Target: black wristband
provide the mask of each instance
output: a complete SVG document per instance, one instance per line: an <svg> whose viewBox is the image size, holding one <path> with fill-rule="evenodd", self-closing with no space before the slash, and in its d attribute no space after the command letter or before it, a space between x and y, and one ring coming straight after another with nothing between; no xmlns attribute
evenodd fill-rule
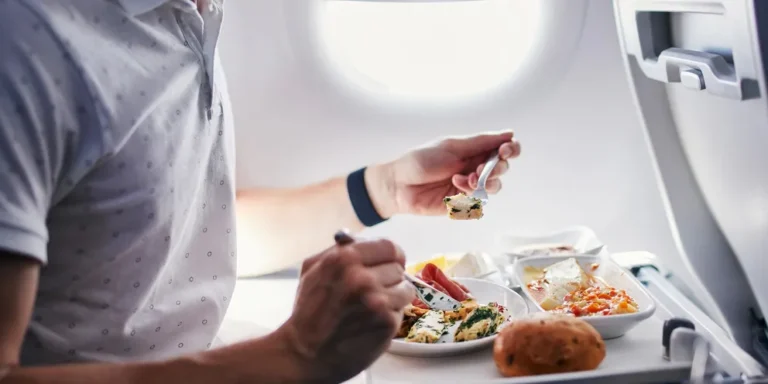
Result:
<svg viewBox="0 0 768 384"><path fill-rule="evenodd" d="M381 217L375 208L370 198L365 182L365 167L349 174L347 178L347 189L352 206L359 220L368 228L388 220Z"/></svg>

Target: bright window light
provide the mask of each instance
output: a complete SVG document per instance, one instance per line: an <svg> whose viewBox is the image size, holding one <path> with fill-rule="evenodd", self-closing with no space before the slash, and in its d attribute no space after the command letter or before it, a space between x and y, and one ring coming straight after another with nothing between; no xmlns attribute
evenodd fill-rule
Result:
<svg viewBox="0 0 768 384"><path fill-rule="evenodd" d="M540 0L494 0L447 2L393 2L326 0L320 12L320 38L328 60L353 84L377 93L398 97L435 99L458 98L476 95L500 86L513 77L516 71L530 56L534 47L539 26Z"/></svg>

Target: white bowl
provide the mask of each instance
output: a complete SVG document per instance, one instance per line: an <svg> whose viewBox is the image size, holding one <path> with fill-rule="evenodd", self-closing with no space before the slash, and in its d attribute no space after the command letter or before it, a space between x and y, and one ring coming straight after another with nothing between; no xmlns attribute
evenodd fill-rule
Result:
<svg viewBox="0 0 768 384"><path fill-rule="evenodd" d="M518 251L522 248L537 245L569 245L576 249L575 254L598 247L602 244L594 232L590 228L582 226L574 226L550 233L540 234L528 234L514 233L502 234L497 241L501 252L509 257L511 262L519 258L531 257Z"/></svg>
<svg viewBox="0 0 768 384"><path fill-rule="evenodd" d="M462 354L485 348L491 348L497 334L477 340L462 342L452 342L453 332L459 324L458 322L452 327L450 332L434 344L427 344L406 342L402 339L394 339L387 352L398 355L417 357L436 357ZM501 285L485 280L469 278L456 278L455 280L467 287L471 294L479 304L486 304L490 302L495 302L507 308L509 319L513 320L527 315L529 310L525 299L513 291Z"/></svg>
<svg viewBox="0 0 768 384"><path fill-rule="evenodd" d="M638 312L630 314L622 314L605 316L581 317L596 329L604 339L616 338L623 335L642 321L652 316L656 308L655 301L639 281L628 271L620 267L608 256L539 256L520 259L514 264L514 277L521 283L523 292L533 304L535 310L544 311L532 297L526 286L524 271L526 267L543 268L572 257L587 271L593 275L599 277L612 287L625 290L638 303ZM596 270L590 272L590 266L595 263L600 264Z"/></svg>

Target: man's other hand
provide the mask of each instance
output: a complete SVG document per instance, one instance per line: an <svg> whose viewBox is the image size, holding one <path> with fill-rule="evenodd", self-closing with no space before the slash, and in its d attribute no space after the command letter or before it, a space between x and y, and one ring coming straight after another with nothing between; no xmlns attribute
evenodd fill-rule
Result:
<svg viewBox="0 0 768 384"><path fill-rule="evenodd" d="M521 152L521 145L514 137L514 132L501 132L461 138L447 138L436 144L416 149L389 163L369 167L366 173L366 182L373 202L382 217L390 217L396 214L440 215L445 214L445 208L442 201L444 197L454 195L460 192L471 194L477 186L478 178L486 162L493 151L498 150L500 160L489 177L486 187L489 194L498 193L502 186L500 178L509 168L508 160L518 157Z"/></svg>
<svg viewBox="0 0 768 384"><path fill-rule="evenodd" d="M345 245L336 245L305 261L302 267L300 282L292 316L278 331L295 351L303 377L308 382L342 382L353 377L368 367L384 352L395 335L402 319L404 307L415 298L414 288L403 279L405 256L400 248L388 240L361 240Z"/></svg>

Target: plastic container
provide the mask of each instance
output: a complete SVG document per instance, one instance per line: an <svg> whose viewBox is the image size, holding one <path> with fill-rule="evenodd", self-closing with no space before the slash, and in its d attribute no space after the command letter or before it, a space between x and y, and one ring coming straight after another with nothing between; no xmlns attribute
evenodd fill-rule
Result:
<svg viewBox="0 0 768 384"><path fill-rule="evenodd" d="M585 271L599 278L612 287L625 290L638 304L638 312L630 314L620 314L616 315L583 317L583 319L592 325L601 335L605 340L619 337L653 315L656 309L655 301L639 281L628 271L622 268L609 257L605 256L569 256L538 256L519 259L513 267L513 274L516 280L521 282L523 294L532 302L533 310L544 311L535 301L526 287L525 270L528 266L540 269L569 258L574 258ZM590 267L594 264L598 264L597 268L593 270Z"/></svg>

